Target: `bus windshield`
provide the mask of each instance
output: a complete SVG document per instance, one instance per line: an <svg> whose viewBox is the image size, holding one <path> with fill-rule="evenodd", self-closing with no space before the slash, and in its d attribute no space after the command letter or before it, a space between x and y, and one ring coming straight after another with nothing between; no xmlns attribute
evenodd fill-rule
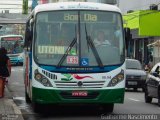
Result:
<svg viewBox="0 0 160 120"><path fill-rule="evenodd" d="M75 11L53 11L41 12L37 14L36 19L34 36L35 40L34 45L34 56L37 63L41 64L58 66L78 66L76 67L85 66L101 66L121 64L125 60L124 49L124 42L122 24L122 18L120 14L116 12L102 11L91 11L87 10L79 11L73 10Z"/></svg>
<svg viewBox="0 0 160 120"><path fill-rule="evenodd" d="M23 52L23 42L24 44L23 39L24 38L17 36L18 37L14 36L9 36L5 37L1 37L1 46L6 48L8 54L18 54Z"/></svg>

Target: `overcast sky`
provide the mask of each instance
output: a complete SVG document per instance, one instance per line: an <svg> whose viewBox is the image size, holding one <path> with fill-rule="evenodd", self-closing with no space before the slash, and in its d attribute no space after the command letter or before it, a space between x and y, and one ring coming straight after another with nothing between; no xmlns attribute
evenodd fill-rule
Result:
<svg viewBox="0 0 160 120"><path fill-rule="evenodd" d="M119 6L123 14L124 13L125 13L129 10L144 10L149 9L150 4L155 4L160 4L160 2L160 0L119 0ZM159 9L160 7L160 5L159 5Z"/></svg>

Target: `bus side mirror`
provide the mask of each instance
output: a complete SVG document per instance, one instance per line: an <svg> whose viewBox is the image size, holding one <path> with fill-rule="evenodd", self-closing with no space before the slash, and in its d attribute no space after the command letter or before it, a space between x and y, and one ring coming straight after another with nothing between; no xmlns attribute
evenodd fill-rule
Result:
<svg viewBox="0 0 160 120"><path fill-rule="evenodd" d="M31 32L29 28L27 28L26 31L26 37L27 41L32 41L32 30Z"/></svg>
<svg viewBox="0 0 160 120"><path fill-rule="evenodd" d="M130 28L124 28L125 39L126 47L127 50L128 46L129 41L131 38Z"/></svg>
<svg viewBox="0 0 160 120"><path fill-rule="evenodd" d="M25 40L24 44L24 48L27 48L28 51L28 47L29 48L32 41L32 37L33 39L32 35L33 37L32 33L29 28L26 28Z"/></svg>
<svg viewBox="0 0 160 120"><path fill-rule="evenodd" d="M34 18L30 19L28 25L26 29L26 36L28 41L32 41L33 35L33 28L34 20L33 19Z"/></svg>
<svg viewBox="0 0 160 120"><path fill-rule="evenodd" d="M27 48L28 51L31 46L33 37L33 31L34 19L32 18L28 21L27 21L26 25L25 38L24 48Z"/></svg>

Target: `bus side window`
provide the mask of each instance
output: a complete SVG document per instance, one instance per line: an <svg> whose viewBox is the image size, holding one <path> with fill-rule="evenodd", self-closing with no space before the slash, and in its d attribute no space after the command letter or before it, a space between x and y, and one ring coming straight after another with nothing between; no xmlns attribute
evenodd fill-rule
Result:
<svg viewBox="0 0 160 120"><path fill-rule="evenodd" d="M30 45L32 41L33 36L32 31L34 31L30 29L32 29L29 21L26 23L25 39L24 47L28 48L27 49L27 52L29 48L30 50Z"/></svg>
<svg viewBox="0 0 160 120"><path fill-rule="evenodd" d="M33 26L34 22L33 24L33 19L34 18L30 19L29 24L28 28L29 26L28 30L29 29L28 33L29 31L28 35L29 33L29 40L32 41L33 37Z"/></svg>

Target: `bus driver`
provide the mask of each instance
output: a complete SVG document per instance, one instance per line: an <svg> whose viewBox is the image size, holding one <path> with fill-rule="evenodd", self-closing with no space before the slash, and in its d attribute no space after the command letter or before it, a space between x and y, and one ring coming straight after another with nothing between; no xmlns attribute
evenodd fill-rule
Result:
<svg viewBox="0 0 160 120"><path fill-rule="evenodd" d="M107 45L111 45L111 44L108 39L107 41L105 38L105 33L102 31L98 31L97 36L97 37L94 41L95 46L99 46L100 45L104 46Z"/></svg>

